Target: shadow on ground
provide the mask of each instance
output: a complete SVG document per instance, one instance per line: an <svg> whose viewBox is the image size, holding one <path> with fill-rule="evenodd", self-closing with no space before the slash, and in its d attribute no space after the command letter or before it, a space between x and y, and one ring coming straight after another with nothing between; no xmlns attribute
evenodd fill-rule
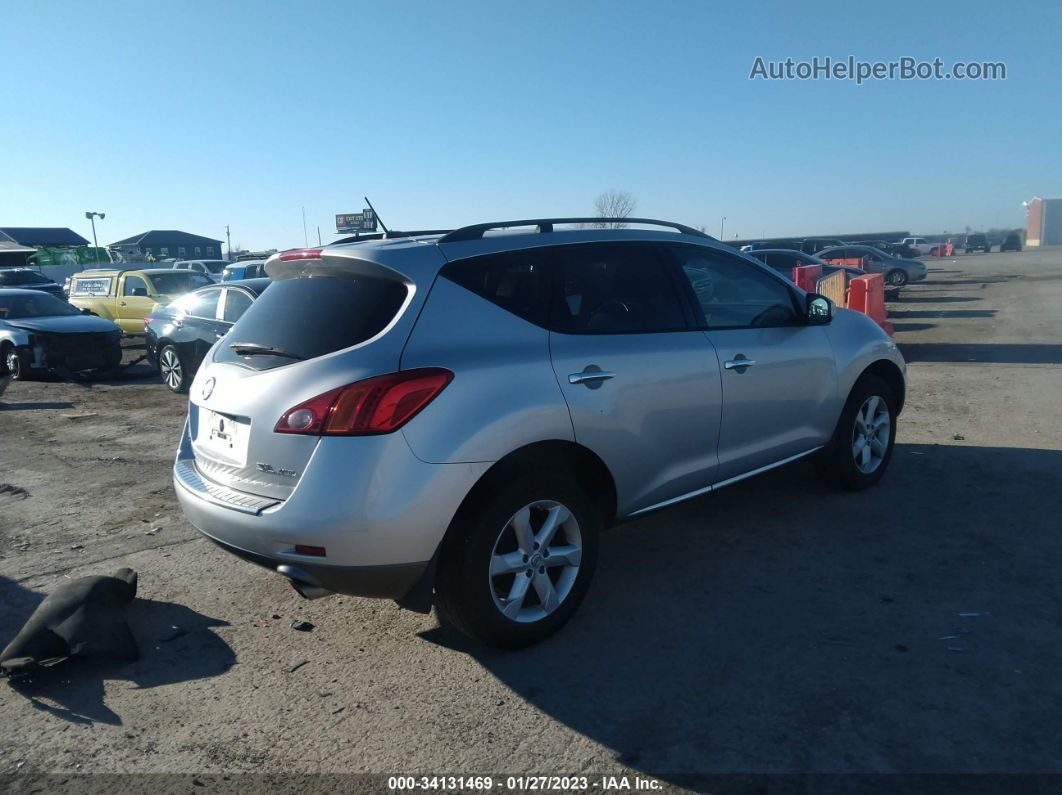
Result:
<svg viewBox="0 0 1062 795"><path fill-rule="evenodd" d="M901 293L895 300L898 302L906 304L911 303L963 303L979 301L983 299L978 297L960 296L933 296L917 295Z"/></svg>
<svg viewBox="0 0 1062 795"><path fill-rule="evenodd" d="M1062 344L1020 344L900 343L899 346L906 362L966 362L1008 364L1062 364Z"/></svg>
<svg viewBox="0 0 1062 795"><path fill-rule="evenodd" d="M887 316L903 319L954 319L993 318L998 310L890 310Z"/></svg>
<svg viewBox="0 0 1062 795"><path fill-rule="evenodd" d="M604 540L594 587L579 613L559 635L529 650L509 654L467 647L444 628L427 633L429 639L465 650L529 704L611 750L618 762L661 778L690 785L689 773L948 772L1062 772L1062 735L1056 729L1062 706L1059 568L1062 564L1062 535L1058 534L1057 495L1062 482L1062 451L901 444L897 446L890 473L876 489L856 494L836 494L811 477L808 464L795 465L613 529Z"/></svg>
<svg viewBox="0 0 1062 795"><path fill-rule="evenodd" d="M140 659L128 664L101 659L72 658L49 669L31 679L10 681L10 686L30 701L34 708L75 723L101 723L121 725L121 717L108 707L105 701L104 683L109 680L125 680L143 689L221 675L235 663L235 654L225 641L211 631L213 627L228 626L227 622L205 616L179 604L136 598L128 609L128 622L137 641ZM10 642L44 597L7 578L0 577L0 603L5 607L0 613L0 648Z"/></svg>

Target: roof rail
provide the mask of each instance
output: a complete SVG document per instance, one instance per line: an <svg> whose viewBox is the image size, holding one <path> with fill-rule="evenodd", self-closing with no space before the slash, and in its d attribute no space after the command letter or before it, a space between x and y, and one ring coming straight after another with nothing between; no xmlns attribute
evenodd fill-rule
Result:
<svg viewBox="0 0 1062 795"><path fill-rule="evenodd" d="M420 230L406 231L390 230L386 233L382 232L369 232L348 236L332 242L328 245L334 245L374 240L400 238L436 235L444 235L452 231L448 229L441 229L439 230Z"/></svg>
<svg viewBox="0 0 1062 795"><path fill-rule="evenodd" d="M555 224L591 224L614 223L655 225L673 228L680 233L714 240L711 236L689 226L673 222L642 218L629 218L575 217L577 218L562 218L530 219L469 225L450 232L441 238L437 243L445 243L481 239L486 231L495 229L524 226L536 226L538 233L553 233Z"/></svg>

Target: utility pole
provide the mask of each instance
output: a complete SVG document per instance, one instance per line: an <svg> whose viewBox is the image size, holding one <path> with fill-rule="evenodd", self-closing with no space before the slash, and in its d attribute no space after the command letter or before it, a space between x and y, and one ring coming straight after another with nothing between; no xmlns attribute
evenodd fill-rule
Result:
<svg viewBox="0 0 1062 795"><path fill-rule="evenodd" d="M302 210L302 216L304 231L304 247L308 249L308 237L307 232L305 211L305 207L303 205Z"/></svg>
<svg viewBox="0 0 1062 795"><path fill-rule="evenodd" d="M90 220L92 225L94 249L96 265L99 268L99 253L96 232L94 222L94 218L99 217L102 221L105 217L105 213L99 212L95 212L85 211L85 217Z"/></svg>
<svg viewBox="0 0 1062 795"><path fill-rule="evenodd" d="M321 237L320 226L317 226L317 230L319 246L323 245Z"/></svg>
<svg viewBox="0 0 1062 795"><path fill-rule="evenodd" d="M227 257L231 260L231 243L230 228L227 223L226 228Z"/></svg>
<svg viewBox="0 0 1062 795"><path fill-rule="evenodd" d="M725 215L721 219L720 228L720 232L719 239L723 241L724 233L724 226L726 219Z"/></svg>

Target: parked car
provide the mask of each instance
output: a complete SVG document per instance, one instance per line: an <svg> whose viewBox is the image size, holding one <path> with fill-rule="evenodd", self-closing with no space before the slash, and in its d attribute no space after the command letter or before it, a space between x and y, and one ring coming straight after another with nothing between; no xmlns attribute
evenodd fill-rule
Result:
<svg viewBox="0 0 1062 795"><path fill-rule="evenodd" d="M62 287L33 268L0 268L0 289L9 288L17 288L41 291L52 295L62 300L66 298Z"/></svg>
<svg viewBox="0 0 1062 795"><path fill-rule="evenodd" d="M882 273L886 284L895 287L901 287L910 282L924 280L927 275L926 265L919 260L904 259L892 256L870 246L846 245L842 247L829 248L818 253L818 257L824 260L839 259L864 259L866 264L864 270L868 273Z"/></svg>
<svg viewBox="0 0 1062 795"><path fill-rule="evenodd" d="M392 599L426 613L434 599L443 620L487 644L516 649L557 631L575 611L591 583L601 528L813 455L838 483L851 490L872 486L886 471L905 394L905 364L895 344L870 318L803 291L765 266L686 226L655 222L678 231L556 227L594 219L544 219L465 227L447 234L364 242L276 254L266 265L272 283L205 359L190 388L189 412L173 469L176 495L190 523L225 550L282 574L309 598L335 592Z"/></svg>
<svg viewBox="0 0 1062 795"><path fill-rule="evenodd" d="M749 254L759 260L776 272L792 281L792 270L796 267L817 265L821 267L823 275L829 275L839 270L843 270L851 276L856 277L866 275L866 271L856 267L841 265L832 265L815 256L794 250L770 249L760 249Z"/></svg>
<svg viewBox="0 0 1062 795"><path fill-rule="evenodd" d="M969 253L972 251L979 250L985 253L991 253L991 246L986 235L978 233L974 233L966 236L964 247L964 253Z"/></svg>
<svg viewBox="0 0 1062 795"><path fill-rule="evenodd" d="M902 245L908 246L920 255L928 255L935 244L928 242L925 238L917 237L908 237L899 242Z"/></svg>
<svg viewBox="0 0 1062 795"><path fill-rule="evenodd" d="M842 241L834 239L810 238L800 241L799 250L805 253L813 255L826 248L843 245ZM775 248L786 248L783 246L778 246Z"/></svg>
<svg viewBox="0 0 1062 795"><path fill-rule="evenodd" d="M24 380L57 368L77 372L84 371L107 372L119 364L122 357L120 328L110 321L84 314L64 300L46 292L28 289L0 288L0 371L16 380Z"/></svg>
<svg viewBox="0 0 1062 795"><path fill-rule="evenodd" d="M225 267L221 277L221 282L259 278L265 276L264 267L266 260L243 260Z"/></svg>
<svg viewBox="0 0 1062 795"><path fill-rule="evenodd" d="M72 275L69 300L71 304L92 314L115 321L127 334L144 334L144 318L160 305L168 304L187 292L212 283L208 277L198 272L156 268L132 270L118 269L84 271Z"/></svg>
<svg viewBox="0 0 1062 795"><path fill-rule="evenodd" d="M144 319L148 361L158 370L163 381L170 390L179 393L186 391L204 357L213 345L223 337L270 283L269 278L229 282L224 286L208 286L187 294L165 307L158 308Z"/></svg>
<svg viewBox="0 0 1062 795"><path fill-rule="evenodd" d="M1010 250L1018 252L1022 251L1022 241L1021 234L1016 231L1007 234L1004 239L1000 247L1000 252L1004 252Z"/></svg>
<svg viewBox="0 0 1062 795"><path fill-rule="evenodd" d="M226 267L231 264L226 260L198 260L179 260L174 262L172 268L179 270L192 270L208 276L211 280L216 282L221 280L222 273Z"/></svg>

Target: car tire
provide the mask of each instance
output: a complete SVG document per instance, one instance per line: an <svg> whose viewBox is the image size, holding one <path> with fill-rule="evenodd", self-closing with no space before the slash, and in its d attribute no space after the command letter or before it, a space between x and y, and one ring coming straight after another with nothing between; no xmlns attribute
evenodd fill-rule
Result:
<svg viewBox="0 0 1062 795"><path fill-rule="evenodd" d="M163 382L172 392L180 394L187 392L189 379L187 368L177 348L171 344L166 344L159 350L158 359L158 369Z"/></svg>
<svg viewBox="0 0 1062 795"><path fill-rule="evenodd" d="M875 485L884 475L892 456L897 428L897 399L888 383L876 376L868 374L859 379L850 394L839 419L832 439L820 461L820 471L827 480L848 491L859 491Z"/></svg>
<svg viewBox="0 0 1062 795"><path fill-rule="evenodd" d="M906 272L901 269L895 269L888 272L885 280L888 285L895 287L904 287L908 282L908 276Z"/></svg>
<svg viewBox="0 0 1062 795"><path fill-rule="evenodd" d="M29 380L32 375L32 369L30 363L29 352L22 348L9 344L4 347L2 354L4 361L4 367L8 375L15 381L22 381Z"/></svg>
<svg viewBox="0 0 1062 795"><path fill-rule="evenodd" d="M569 479L554 473L529 474L504 487L489 492L479 503L462 509L449 530L441 550L435 582L435 603L440 621L484 645L502 649L520 649L538 642L558 631L574 614L589 588L597 558L597 543L603 520L586 494ZM555 530L550 535L546 525L551 523Z"/></svg>

